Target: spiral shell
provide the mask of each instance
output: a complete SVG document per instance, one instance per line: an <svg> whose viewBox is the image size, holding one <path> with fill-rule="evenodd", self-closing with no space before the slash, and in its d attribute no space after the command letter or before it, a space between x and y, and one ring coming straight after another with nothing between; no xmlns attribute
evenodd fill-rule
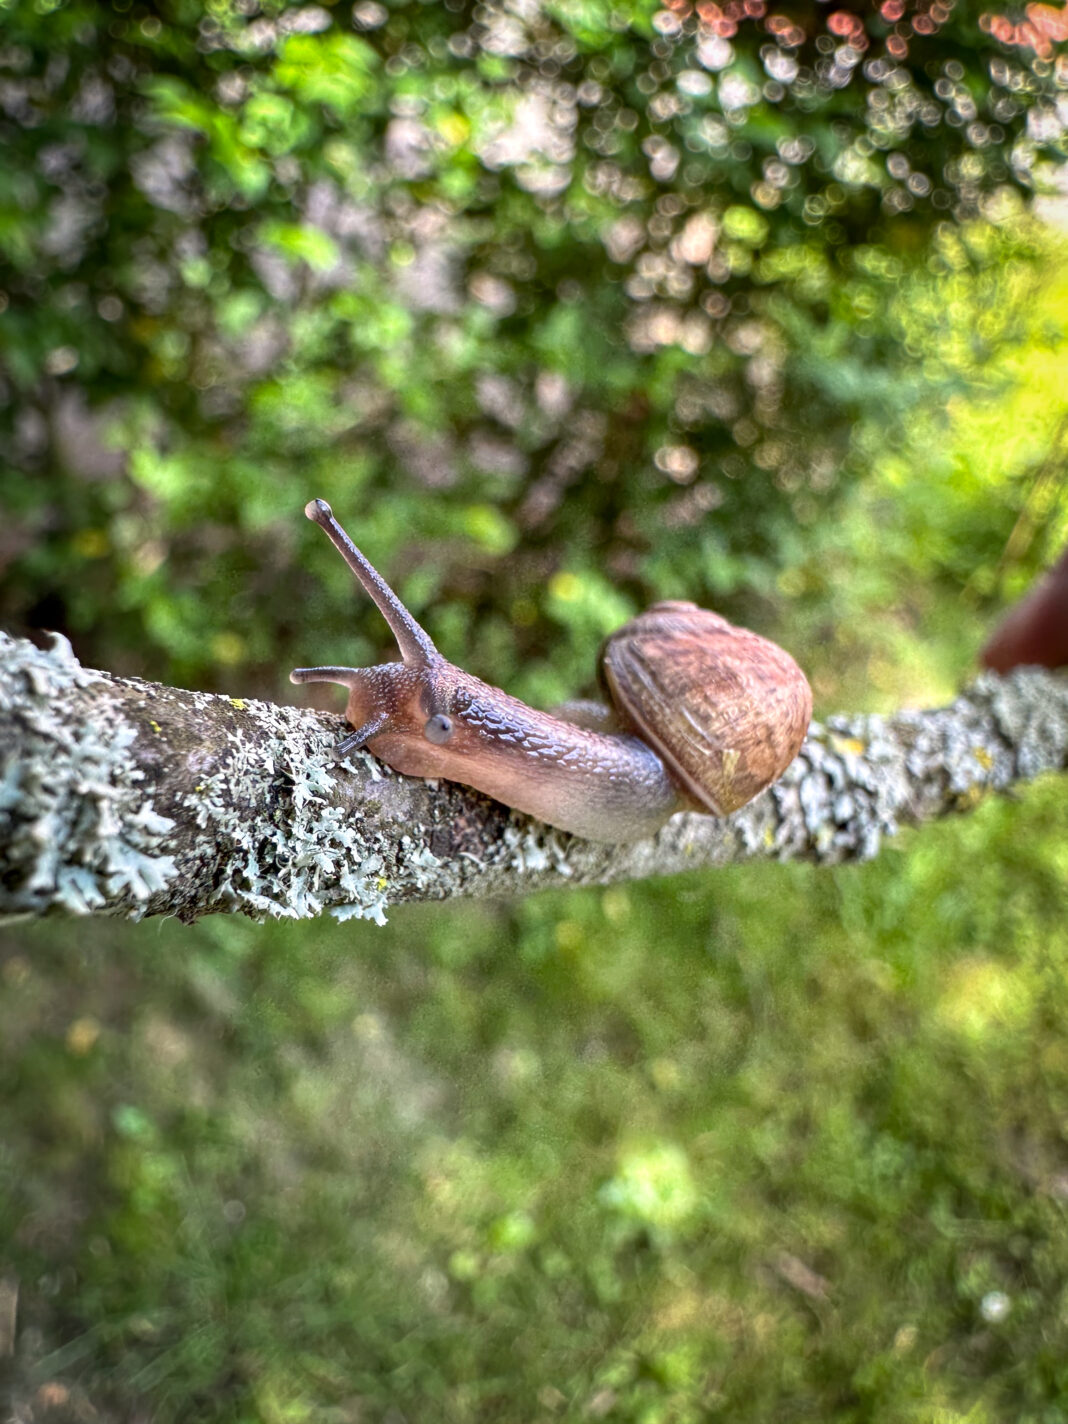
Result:
<svg viewBox="0 0 1068 1424"><path fill-rule="evenodd" d="M602 674L623 721L660 753L680 787L700 808L722 816L737 810L778 779L798 754L811 718L812 696L806 677L790 655L773 643L691 603L671 601L656 604L609 637L602 652Z"/></svg>

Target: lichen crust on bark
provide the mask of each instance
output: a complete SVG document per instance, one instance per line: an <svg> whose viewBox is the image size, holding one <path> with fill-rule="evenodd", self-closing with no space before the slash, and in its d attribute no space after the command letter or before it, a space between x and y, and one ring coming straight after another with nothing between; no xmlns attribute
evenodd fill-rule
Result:
<svg viewBox="0 0 1068 1424"><path fill-rule="evenodd" d="M130 755L137 732L110 700L93 701L92 692L107 682L103 676L80 666L67 639L53 633L49 650L0 634L4 670L0 685L0 714L17 715L20 736L5 752L0 790L0 832L5 898L11 911L38 912L52 907L83 915L119 903L135 917L153 895L166 889L179 873L174 855L167 852L164 839L176 822L160 813L146 786L146 773ZM56 714L75 688L86 693L86 705L99 713L72 722Z"/></svg>
<svg viewBox="0 0 1068 1424"><path fill-rule="evenodd" d="M1068 765L1068 676L1031 669L981 676L947 708L879 715L835 715L813 724L799 756L776 785L729 818L680 813L652 839L628 844L593 844L535 822L461 786L398 776L363 751L339 759L335 749L346 725L340 717L241 697L183 690L81 668L66 640L53 635L46 650L0 633L0 914L176 915L186 920L219 911L295 919L321 914L381 921L388 906L414 900L521 894L552 886L610 883L761 857L831 864L869 859L898 827L973 808L987 794Z"/></svg>

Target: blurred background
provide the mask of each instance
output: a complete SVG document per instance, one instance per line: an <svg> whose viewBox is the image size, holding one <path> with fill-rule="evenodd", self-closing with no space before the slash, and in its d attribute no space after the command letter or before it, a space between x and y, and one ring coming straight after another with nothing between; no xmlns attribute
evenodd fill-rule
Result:
<svg viewBox="0 0 1068 1424"><path fill-rule="evenodd" d="M1065 231L1068 17L1060 5L887 0L880 4L554 3L0 0L0 625L64 631L86 664L178 684L341 709L338 689L290 687L292 665L374 662L390 645L381 623L301 508L322 495L452 660L538 705L593 689L600 637L656 597L689 597L781 640L810 672L818 713L938 705L970 676L984 636L1068 538L1068 272ZM0 1383L14 1418L233 1421L611 1420L1068 1421L1068 801L1052 780L890 845L860 869L763 866L504 904L399 908L388 924L23 922L0 929Z"/></svg>

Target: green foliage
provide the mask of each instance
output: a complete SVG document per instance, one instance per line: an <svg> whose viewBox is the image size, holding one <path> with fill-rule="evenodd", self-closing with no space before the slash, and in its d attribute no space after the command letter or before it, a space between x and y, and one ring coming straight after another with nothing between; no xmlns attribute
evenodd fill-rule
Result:
<svg viewBox="0 0 1068 1424"><path fill-rule="evenodd" d="M537 688L582 677L585 629L547 591L554 573L610 583L630 606L673 592L751 614L754 595L788 596L780 575L800 530L832 524L877 451L900 448L918 415L985 388L989 363L1020 339L1018 316L1048 254L1046 239L1012 215L1062 153L1063 62L1053 40L958 7L892 3L857 14L815 7L738 19L727 9L555 5L515 14L495 6L374 4L351 11L173 0L159 7L11 1L4 7L0 196L0 457L10 521L0 613L7 622L65 628L90 660L210 685L234 676L270 694L290 663L348 655L351 589L315 568L310 531L294 529L309 494L329 497L379 564L409 574L436 635L460 624L497 656L511 607L530 609L510 659ZM1006 480L999 515L967 557L989 565L1012 525L1021 485Z"/></svg>

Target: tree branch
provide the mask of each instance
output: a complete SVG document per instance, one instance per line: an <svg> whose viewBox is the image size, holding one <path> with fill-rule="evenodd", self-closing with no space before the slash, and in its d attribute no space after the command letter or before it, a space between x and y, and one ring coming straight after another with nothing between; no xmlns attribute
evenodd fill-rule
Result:
<svg viewBox="0 0 1068 1424"><path fill-rule="evenodd" d="M521 894L550 886L621 881L766 857L833 863L870 858L897 828L973 807L984 794L1068 765L1068 677L1035 669L983 675L949 708L881 716L836 716L813 726L801 754L776 786L729 819L679 814L652 840L617 847L593 844L540 825L460 786L400 777L361 751L339 761L334 750L345 725L339 717L251 700L181 690L82 668L58 634L47 651L0 633L0 914L176 915L187 921L219 910L299 919L329 910L338 917L382 920L386 906L406 901Z"/></svg>

